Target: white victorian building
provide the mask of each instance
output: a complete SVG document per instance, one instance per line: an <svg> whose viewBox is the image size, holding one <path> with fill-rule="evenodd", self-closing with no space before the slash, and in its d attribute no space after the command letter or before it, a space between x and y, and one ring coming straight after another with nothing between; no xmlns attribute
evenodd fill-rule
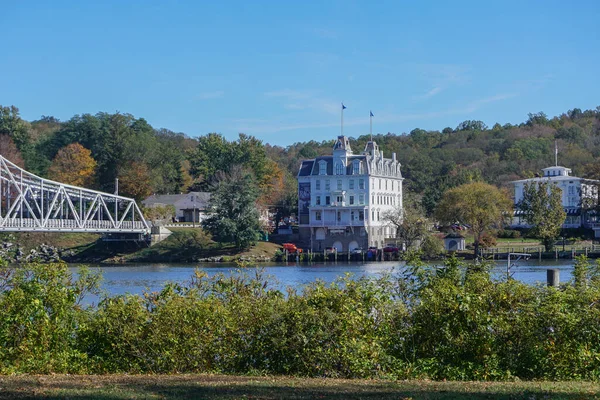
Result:
<svg viewBox="0 0 600 400"><path fill-rule="evenodd" d="M537 184L541 182L547 182L555 185L562 190L562 204L567 216L562 228L595 227L595 212L586 212L586 210L593 210L598 203L598 185L600 181L581 178L570 175L571 169L560 166L555 166L542 169L542 176L534 178L513 181L514 187L514 193L515 215L512 225L514 227L529 227L521 216L517 206L523 198L524 189L526 184Z"/></svg>
<svg viewBox="0 0 600 400"><path fill-rule="evenodd" d="M298 174L299 212L299 232L302 244L314 251L322 251L329 247L335 247L338 252L371 247L384 247L386 238L395 237L395 230L383 220L384 213L402 206L402 183L401 164L397 161L395 152L391 158L385 158L374 141L369 141L361 154L353 154L348 139L344 136L339 136L333 148L333 155L302 161Z"/></svg>

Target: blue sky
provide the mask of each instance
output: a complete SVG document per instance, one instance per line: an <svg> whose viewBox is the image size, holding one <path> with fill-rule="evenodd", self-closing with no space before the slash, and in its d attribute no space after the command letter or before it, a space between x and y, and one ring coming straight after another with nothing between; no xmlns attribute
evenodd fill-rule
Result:
<svg viewBox="0 0 600 400"><path fill-rule="evenodd" d="M600 105L600 2L594 0L571 3L560 1L294 1L58 1L5 1L0 8L0 34L3 40L0 61L0 105L17 105L25 119L32 120L48 114L65 121L75 114L120 111L146 118L155 128L163 127L195 136L217 131L234 140L240 131L257 137L266 143L286 145L299 141L333 139L340 131L340 101L345 102L344 134L355 137L369 132L369 109L374 112L373 129L375 133L404 133L416 128L440 130L468 119L483 120L487 125L524 122L528 113L542 111L552 116L576 107L586 110Z"/></svg>

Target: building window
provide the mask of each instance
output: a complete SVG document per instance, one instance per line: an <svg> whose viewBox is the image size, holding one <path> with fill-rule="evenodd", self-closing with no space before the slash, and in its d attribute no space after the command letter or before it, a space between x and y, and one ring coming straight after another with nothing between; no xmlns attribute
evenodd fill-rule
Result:
<svg viewBox="0 0 600 400"><path fill-rule="evenodd" d="M362 204L360 205L364 204L364 194L360 194L359 197L359 204Z"/></svg>
<svg viewBox="0 0 600 400"><path fill-rule="evenodd" d="M573 207L577 206L576 197L569 197L569 206Z"/></svg>
<svg viewBox="0 0 600 400"><path fill-rule="evenodd" d="M354 221L355 219L355 212L353 211L351 211L350 216L351 221Z"/></svg>
<svg viewBox="0 0 600 400"><path fill-rule="evenodd" d="M349 204L352 205L354 204L354 196L352 195L350 196L349 197Z"/></svg>
<svg viewBox="0 0 600 400"><path fill-rule="evenodd" d="M339 195L337 197L336 195L336 199L337 205L341 205L343 201L343 196Z"/></svg>
<svg viewBox="0 0 600 400"><path fill-rule="evenodd" d="M316 199L316 205L320 205L321 203L321 196L316 196L315 201Z"/></svg>
<svg viewBox="0 0 600 400"><path fill-rule="evenodd" d="M319 175L326 175L327 173L327 163L325 161L321 161L320 163L319 161Z"/></svg>
<svg viewBox="0 0 600 400"><path fill-rule="evenodd" d="M374 201L375 198L373 194L372 197L371 203L374 204L375 204L375 199Z"/></svg>
<svg viewBox="0 0 600 400"><path fill-rule="evenodd" d="M388 181L386 178L385 183L385 190L388 190Z"/></svg>
<svg viewBox="0 0 600 400"><path fill-rule="evenodd" d="M381 212L377 211L377 218L378 222L380 219L380 213Z"/></svg>
<svg viewBox="0 0 600 400"><path fill-rule="evenodd" d="M359 179L359 189L365 189L364 179Z"/></svg>
<svg viewBox="0 0 600 400"><path fill-rule="evenodd" d="M315 220L320 221L322 220L322 216L321 211L316 211L315 214Z"/></svg>
<svg viewBox="0 0 600 400"><path fill-rule="evenodd" d="M325 180L325 190L328 191L330 190L330 180Z"/></svg>
<svg viewBox="0 0 600 400"><path fill-rule="evenodd" d="M364 221L364 211L359 211L359 219L360 221Z"/></svg>
<svg viewBox="0 0 600 400"><path fill-rule="evenodd" d="M342 181L343 180L339 179L337 181L337 190L342 190Z"/></svg>
<svg viewBox="0 0 600 400"><path fill-rule="evenodd" d="M351 179L349 181L349 189L352 190L354 189L354 181L355 180Z"/></svg>
<svg viewBox="0 0 600 400"><path fill-rule="evenodd" d="M360 174L360 162L359 160L355 160L353 163L353 174L356 175Z"/></svg>
<svg viewBox="0 0 600 400"><path fill-rule="evenodd" d="M568 194L570 195L574 195L575 193L575 187L573 186L569 186L568 189Z"/></svg>
<svg viewBox="0 0 600 400"><path fill-rule="evenodd" d="M330 196L326 196L325 199L325 203L326 205L330 205Z"/></svg>
<svg viewBox="0 0 600 400"><path fill-rule="evenodd" d="M338 222L341 221L341 213L339 210L337 213L337 220Z"/></svg>
<svg viewBox="0 0 600 400"><path fill-rule="evenodd" d="M315 185L316 190L321 190L321 183L320 179L317 179Z"/></svg>
<svg viewBox="0 0 600 400"><path fill-rule="evenodd" d="M382 187L382 183L380 178L379 180L379 189L380 191Z"/></svg>
<svg viewBox="0 0 600 400"><path fill-rule="evenodd" d="M376 220L375 219L375 211L372 211L372 221Z"/></svg>
<svg viewBox="0 0 600 400"><path fill-rule="evenodd" d="M343 175L344 173L344 167L342 163L338 162L337 164L336 162L336 175Z"/></svg>

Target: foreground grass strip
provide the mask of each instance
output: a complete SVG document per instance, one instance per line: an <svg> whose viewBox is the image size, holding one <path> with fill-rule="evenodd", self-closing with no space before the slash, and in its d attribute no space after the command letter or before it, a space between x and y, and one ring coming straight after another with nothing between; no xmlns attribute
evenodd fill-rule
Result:
<svg viewBox="0 0 600 400"><path fill-rule="evenodd" d="M94 399L176 399L183 398L206 399L355 399L488 399L591 399L600 397L600 384L585 382L437 382L418 380L406 381L326 379L308 379L289 377L261 377L187 374L183 375L114 375L92 376L44 375L0 376L0 398L23 399L45 398Z"/></svg>

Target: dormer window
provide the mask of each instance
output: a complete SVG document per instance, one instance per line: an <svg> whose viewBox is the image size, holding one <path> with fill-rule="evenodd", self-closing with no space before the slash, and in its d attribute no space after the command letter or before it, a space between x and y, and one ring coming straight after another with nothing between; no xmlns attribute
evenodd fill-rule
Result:
<svg viewBox="0 0 600 400"><path fill-rule="evenodd" d="M356 175L360 174L360 162L359 160L355 160L353 163L353 174Z"/></svg>
<svg viewBox="0 0 600 400"><path fill-rule="evenodd" d="M339 163L336 163L336 175L343 175L344 173L344 166L341 162L337 162Z"/></svg>
<svg viewBox="0 0 600 400"><path fill-rule="evenodd" d="M320 161L319 164L319 175L326 175L327 173L327 165L326 161Z"/></svg>

